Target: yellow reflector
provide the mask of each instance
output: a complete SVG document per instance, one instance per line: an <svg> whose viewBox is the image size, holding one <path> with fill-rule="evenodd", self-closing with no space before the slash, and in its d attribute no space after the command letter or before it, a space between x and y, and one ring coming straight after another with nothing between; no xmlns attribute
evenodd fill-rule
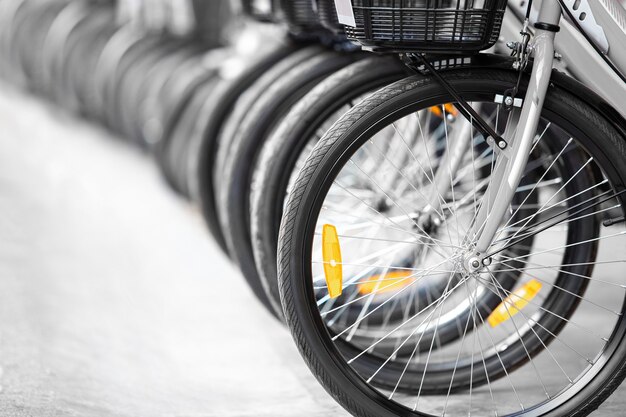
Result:
<svg viewBox="0 0 626 417"><path fill-rule="evenodd" d="M335 298L341 295L342 291L342 283L343 279L342 274L342 261L340 244L335 226L328 224L324 224L322 232L322 253L324 264L324 270L326 282L330 298Z"/></svg>
<svg viewBox="0 0 626 417"><path fill-rule="evenodd" d="M372 293L374 291L379 294L396 291L407 286L413 282L416 278L411 277L413 271L405 270L397 270L395 271L391 271L386 274L376 275L369 277L361 282L359 285L359 293L363 295Z"/></svg>
<svg viewBox="0 0 626 417"><path fill-rule="evenodd" d="M455 117L458 115L458 111L454 106L454 105L450 103L446 103L443 107L444 108L446 113L451 115ZM433 106L429 108L429 111L438 117L443 117L443 111L441 106Z"/></svg>
<svg viewBox="0 0 626 417"><path fill-rule="evenodd" d="M533 279L514 291L492 312L488 318L488 322L493 328L514 316L526 306L538 293L542 289L542 285L538 280Z"/></svg>

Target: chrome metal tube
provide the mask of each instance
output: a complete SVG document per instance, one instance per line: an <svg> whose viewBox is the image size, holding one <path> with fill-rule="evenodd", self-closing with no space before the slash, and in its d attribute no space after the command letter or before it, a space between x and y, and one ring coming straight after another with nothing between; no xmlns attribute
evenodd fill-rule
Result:
<svg viewBox="0 0 626 417"><path fill-rule="evenodd" d="M487 253L517 189L527 163L532 145L535 137L544 101L549 85L554 57L554 44L555 32L546 30L537 29L535 38L532 45L534 52L534 60L530 82L523 105L518 126L512 138L505 138L509 144L508 160L504 169L503 180L499 183L491 210L487 212L490 208L482 206L478 218L486 218L484 228L480 229L475 251L480 255ZM540 11L538 21L545 24L558 25L562 13L559 2L553 1L543 1ZM491 183L487 192L493 193L492 185L498 183ZM500 158L507 158L507 153L501 153Z"/></svg>

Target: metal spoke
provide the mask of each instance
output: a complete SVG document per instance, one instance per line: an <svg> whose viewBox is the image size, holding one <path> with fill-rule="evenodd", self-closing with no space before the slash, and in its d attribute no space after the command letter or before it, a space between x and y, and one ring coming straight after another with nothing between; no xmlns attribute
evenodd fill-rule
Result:
<svg viewBox="0 0 626 417"><path fill-rule="evenodd" d="M351 363L355 360L374 347L411 321L432 307L432 304L413 315L407 320L402 323L381 337L375 342L369 346L356 356L349 360L348 363ZM437 306L438 305L443 302L464 282L464 279L461 279L458 284L457 284L451 289L448 292L444 293L438 302ZM434 310L436 312L436 305Z"/></svg>
<svg viewBox="0 0 626 417"><path fill-rule="evenodd" d="M502 289L509 295L513 295L518 298L524 301L530 305L536 307L540 310L568 323L584 331L601 340L606 341L606 338L603 337L596 334L591 330L577 323L563 317L554 312L549 310L518 294L513 294L513 292L505 289ZM577 351L573 347L567 346L576 353L587 362L590 364L594 364L591 360ZM551 334L554 338L559 340L565 344L559 337L536 321L533 321L538 325ZM489 281L486 281L482 278L476 278L479 280L489 289L491 285ZM517 312L521 310L516 308ZM490 290L493 292L493 289Z"/></svg>
<svg viewBox="0 0 626 417"><path fill-rule="evenodd" d="M380 308L412 286L428 275L423 275L419 277L419 278L395 293L389 298L384 301L371 311L363 316L359 316L355 322L349 326L348 326L341 332L333 336L333 340L335 340L348 330L355 326L357 326L360 322L368 317ZM362 299L366 298L385 288L395 285L396 284L391 284L393 285L388 285L380 289L376 288L371 293L353 300L352 302L358 301ZM449 275L453 276L455 272L453 272ZM410 277L404 278L406 279ZM345 306L345 304L341 306ZM425 307L428 308L429 306Z"/></svg>
<svg viewBox="0 0 626 417"><path fill-rule="evenodd" d="M540 254L547 253L566 248L588 243L614 237L619 236L626 234L626 231L622 231L611 235L605 236L589 239L579 242L568 244L553 248L527 254L511 258L512 260L516 260L523 259Z"/></svg>
<svg viewBox="0 0 626 417"><path fill-rule="evenodd" d="M500 263L516 271L526 275L539 281L558 289L559 290L569 294L581 300L591 304L612 314L619 316L622 313L616 312L598 304L579 295L571 291L565 289L553 283L551 283L534 275L529 274L526 269L522 270L514 267L503 261ZM572 273L561 271L570 275L584 278L591 279L591 278L580 274Z"/></svg>

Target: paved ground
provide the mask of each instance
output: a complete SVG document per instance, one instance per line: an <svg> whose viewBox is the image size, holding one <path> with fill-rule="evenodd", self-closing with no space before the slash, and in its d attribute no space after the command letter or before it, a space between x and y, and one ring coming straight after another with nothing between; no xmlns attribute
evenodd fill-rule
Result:
<svg viewBox="0 0 626 417"><path fill-rule="evenodd" d="M149 159L92 127L55 113L35 100L0 90L0 295L0 415L19 416L288 416L297 415L320 416L344 414L307 371L286 331L257 304L241 277L212 243L197 213L167 190Z"/></svg>
<svg viewBox="0 0 626 417"><path fill-rule="evenodd" d="M99 130L57 113L35 100L0 88L0 415L5 416L277 416L340 416L345 414L319 386L303 364L287 332L258 305L236 271L219 252L206 233L198 213L167 191L150 160ZM596 415L601 416L623 416L626 396L622 387Z"/></svg>

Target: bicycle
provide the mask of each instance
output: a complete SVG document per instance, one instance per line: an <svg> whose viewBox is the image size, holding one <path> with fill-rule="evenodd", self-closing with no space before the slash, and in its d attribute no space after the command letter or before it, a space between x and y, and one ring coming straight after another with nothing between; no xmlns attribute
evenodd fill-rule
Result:
<svg viewBox="0 0 626 417"><path fill-rule="evenodd" d="M292 105L311 89L315 84L339 69L361 58L362 54L334 50L336 44L321 26L308 1L294 3L278 2L286 16L285 20L296 45L291 53L276 61L242 92L228 117L224 121L219 135L212 140L219 147L209 152L204 150L200 152L201 158L205 156L212 162L211 175L206 175L206 166L199 171L198 181L202 206L209 224L213 223L223 239L223 246L229 255L238 265L255 294L273 312L261 284L253 258L248 225L248 193L258 149ZM320 44L319 38L329 38L330 47ZM207 211L208 207L213 207L212 212Z"/></svg>
<svg viewBox="0 0 626 417"><path fill-rule="evenodd" d="M608 397L625 377L624 281L614 271L624 260L624 197L626 125L621 104L624 100L624 83L619 83L603 98L562 73L553 72L554 40L565 10L573 22L611 21L619 29L621 9L606 7L609 2L541 2L532 41L529 31L532 1L525 11L521 42L510 43L512 58L480 54L498 39L506 6L505 1L399 1L353 0L338 13L355 19L345 28L349 37L378 52L399 53L415 75L380 89L342 116L315 146L291 187L280 229L278 259L280 293L285 317L300 351L312 371L333 397L354 415L587 415ZM614 56L599 55L612 79L624 80L619 70L621 49L610 48ZM623 41L623 29L605 31L609 46ZM579 72L587 62L568 61ZM607 81L597 73L586 76Z"/></svg>

